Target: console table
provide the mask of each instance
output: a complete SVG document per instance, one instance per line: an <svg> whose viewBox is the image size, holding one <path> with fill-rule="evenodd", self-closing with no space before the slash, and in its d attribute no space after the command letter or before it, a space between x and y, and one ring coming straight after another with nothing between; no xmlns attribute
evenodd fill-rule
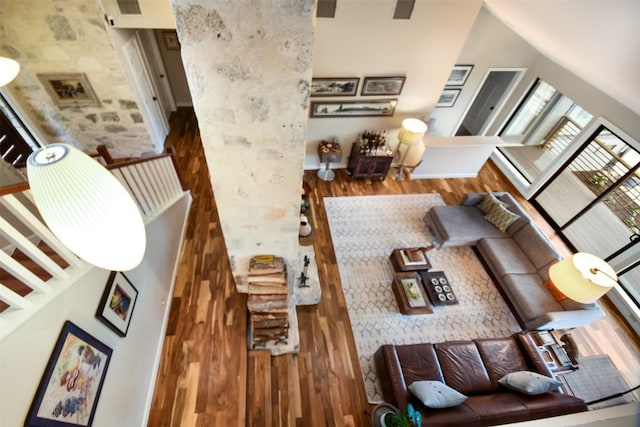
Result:
<svg viewBox="0 0 640 427"><path fill-rule="evenodd" d="M389 155L366 154L360 153L360 152L357 142L352 145L347 168L347 172L351 177L353 179L365 178L383 180L386 178L393 159L393 154Z"/></svg>

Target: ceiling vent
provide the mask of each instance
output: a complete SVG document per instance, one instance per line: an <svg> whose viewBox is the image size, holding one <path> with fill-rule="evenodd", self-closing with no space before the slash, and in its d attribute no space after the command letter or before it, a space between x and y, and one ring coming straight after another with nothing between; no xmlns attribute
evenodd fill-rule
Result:
<svg viewBox="0 0 640 427"><path fill-rule="evenodd" d="M393 19L410 19L415 4L415 0L397 0L395 9Z"/></svg>
<svg viewBox="0 0 640 427"><path fill-rule="evenodd" d="M118 6L121 14L125 15L130 14L141 14L140 6L138 0L116 0Z"/></svg>
<svg viewBox="0 0 640 427"><path fill-rule="evenodd" d="M337 4L337 0L317 0L317 6L316 17L321 18L334 18Z"/></svg>

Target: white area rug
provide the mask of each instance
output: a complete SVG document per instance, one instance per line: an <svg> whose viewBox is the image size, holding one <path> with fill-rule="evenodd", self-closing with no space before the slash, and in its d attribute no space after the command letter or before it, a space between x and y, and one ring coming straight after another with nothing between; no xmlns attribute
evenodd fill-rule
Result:
<svg viewBox="0 0 640 427"><path fill-rule="evenodd" d="M324 201L344 292L369 402L378 403L383 400L374 365L373 354L382 344L405 344L427 342L440 342L448 340L508 336L521 330L517 322L473 251L470 247L435 249L427 253L434 269L445 272L459 301L457 305L434 307L434 314L418 315L403 315L399 312L391 286L394 272L388 257L394 248L422 246L432 239L423 219L429 207L444 204L440 196L436 194L414 195L370 196L324 198Z"/></svg>

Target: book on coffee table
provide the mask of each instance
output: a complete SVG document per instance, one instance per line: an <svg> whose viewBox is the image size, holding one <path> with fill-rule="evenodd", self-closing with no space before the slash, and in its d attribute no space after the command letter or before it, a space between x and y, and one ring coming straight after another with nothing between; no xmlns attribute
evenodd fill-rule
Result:
<svg viewBox="0 0 640 427"><path fill-rule="evenodd" d="M393 250L390 256L390 260L395 271L398 272L410 271L429 270L432 266L425 252L426 248L416 247L414 248L401 248Z"/></svg>

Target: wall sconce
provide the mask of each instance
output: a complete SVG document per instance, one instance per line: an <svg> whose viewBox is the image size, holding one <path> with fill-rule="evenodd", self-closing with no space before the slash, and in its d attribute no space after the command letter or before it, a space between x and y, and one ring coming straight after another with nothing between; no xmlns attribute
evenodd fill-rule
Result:
<svg viewBox="0 0 640 427"><path fill-rule="evenodd" d="M401 147L405 145L400 162L397 174L395 178L398 181L404 181L404 167L415 167L421 161L425 148L422 138L427 130L427 124L418 119L408 118L403 121L398 137L399 142L398 151L402 151Z"/></svg>
<svg viewBox="0 0 640 427"><path fill-rule="evenodd" d="M27 173L30 186L37 208L50 230L75 254L89 263L104 269L116 271L128 271L138 266L144 256L146 245L146 231L139 209L130 195L120 182L105 168L85 153L67 144L51 144L32 152L27 161Z"/></svg>

